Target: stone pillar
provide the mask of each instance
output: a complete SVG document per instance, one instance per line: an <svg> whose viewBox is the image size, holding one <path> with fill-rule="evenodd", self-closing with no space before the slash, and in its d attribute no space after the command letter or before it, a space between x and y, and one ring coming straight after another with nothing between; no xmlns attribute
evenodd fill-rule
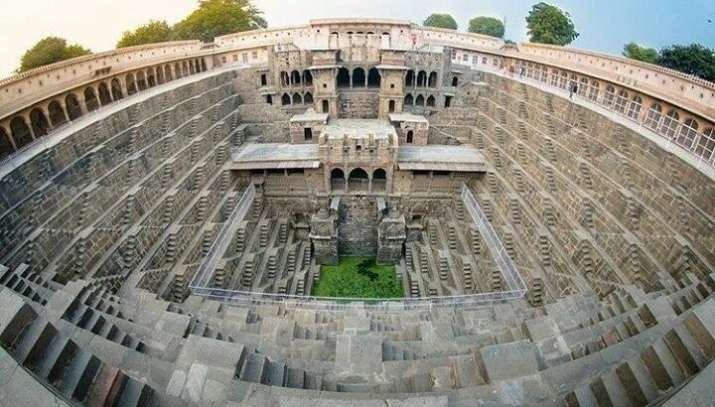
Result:
<svg viewBox="0 0 715 407"><path fill-rule="evenodd" d="M333 265L337 264L339 259L338 254L337 223L337 216L334 214L330 214L326 208L321 208L318 212L311 217L310 239L313 245L314 253L317 264L329 265Z"/></svg>
<svg viewBox="0 0 715 407"><path fill-rule="evenodd" d="M4 131L7 136L7 138L13 150L17 150L17 146L14 139L9 122L7 122L7 125L3 124L4 125L0 125L0 128Z"/></svg>
<svg viewBox="0 0 715 407"><path fill-rule="evenodd" d="M61 108L65 119L66 123L69 123L71 121L69 116L67 106L64 98L61 98L59 102Z"/></svg>
<svg viewBox="0 0 715 407"><path fill-rule="evenodd" d="M389 212L387 216L382 219L378 227L378 237L377 264L398 264L402 256L402 251L406 238L406 224L404 216L400 214L393 208Z"/></svg>
<svg viewBox="0 0 715 407"><path fill-rule="evenodd" d="M110 83L104 82L106 87L107 86L109 98L112 103L114 102L113 90L111 82L112 81L108 82Z"/></svg>
<svg viewBox="0 0 715 407"><path fill-rule="evenodd" d="M87 115L88 111L86 103L86 100L83 94L80 94L80 95L76 97L76 99L80 108L81 114L81 116Z"/></svg>
<svg viewBox="0 0 715 407"><path fill-rule="evenodd" d="M30 137L31 135L32 140L36 139L35 133L33 128L31 118L30 120L29 113L25 115L20 116L23 120L29 131Z"/></svg>

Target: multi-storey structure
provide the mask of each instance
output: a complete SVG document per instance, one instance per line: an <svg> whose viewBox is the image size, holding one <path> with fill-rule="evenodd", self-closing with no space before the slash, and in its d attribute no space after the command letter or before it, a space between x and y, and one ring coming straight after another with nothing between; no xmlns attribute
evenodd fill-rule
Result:
<svg viewBox="0 0 715 407"><path fill-rule="evenodd" d="M532 44L506 45L499 39L382 19L321 19L304 25L239 33L216 38L215 43L171 42L96 54L44 67L0 81L0 344L0 405L368 405L710 405L715 363L715 211L714 124L715 84L632 60L573 49ZM309 295L323 265L346 255L374 255L379 262L393 264L406 299L315 299Z"/></svg>

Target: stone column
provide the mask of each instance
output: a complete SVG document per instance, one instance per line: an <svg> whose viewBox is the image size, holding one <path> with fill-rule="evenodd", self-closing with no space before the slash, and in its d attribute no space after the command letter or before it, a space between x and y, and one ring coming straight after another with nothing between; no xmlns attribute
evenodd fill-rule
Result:
<svg viewBox="0 0 715 407"><path fill-rule="evenodd" d="M108 91L109 98L112 103L115 101L114 98L112 89L111 80L109 83L105 82L104 82L107 87Z"/></svg>
<svg viewBox="0 0 715 407"><path fill-rule="evenodd" d="M379 264L398 264L402 256L402 249L407 236L406 231L406 224L404 216L399 214L394 208L391 208L387 216L382 219L378 227L378 243L377 258L376 262Z"/></svg>
<svg viewBox="0 0 715 407"><path fill-rule="evenodd" d="M310 234L309 236L313 245L315 257L318 264L326 264L333 265L338 263L337 228L337 218L335 214L330 214L327 209L324 207L311 217Z"/></svg>
<svg viewBox="0 0 715 407"><path fill-rule="evenodd" d="M64 98L61 98L59 102L60 106L62 109L65 120L68 124L70 121L70 120L66 103Z"/></svg>
<svg viewBox="0 0 715 407"><path fill-rule="evenodd" d="M13 150L17 150L17 146L14 139L12 132L9 126L9 121L7 126L4 125L0 126L7 136L8 139L13 149Z"/></svg>
<svg viewBox="0 0 715 407"><path fill-rule="evenodd" d="M86 100L83 94L82 93L79 97L75 97L79 105L81 113L81 116L87 115L88 111L86 103Z"/></svg>
<svg viewBox="0 0 715 407"><path fill-rule="evenodd" d="M27 127L31 136L32 140L35 140L36 138L32 124L31 120L30 119L28 114L28 116L22 115L24 116L21 116Z"/></svg>

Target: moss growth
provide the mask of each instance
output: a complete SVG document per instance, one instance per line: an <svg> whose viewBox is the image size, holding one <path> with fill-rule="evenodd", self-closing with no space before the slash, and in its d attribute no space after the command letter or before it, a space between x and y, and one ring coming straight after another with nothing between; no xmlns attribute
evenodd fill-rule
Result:
<svg viewBox="0 0 715 407"><path fill-rule="evenodd" d="M345 256L340 258L339 264L334 266L321 266L320 279L313 287L312 296L362 298L400 298L404 296L401 284L396 280L394 266L390 265L376 265L375 258Z"/></svg>

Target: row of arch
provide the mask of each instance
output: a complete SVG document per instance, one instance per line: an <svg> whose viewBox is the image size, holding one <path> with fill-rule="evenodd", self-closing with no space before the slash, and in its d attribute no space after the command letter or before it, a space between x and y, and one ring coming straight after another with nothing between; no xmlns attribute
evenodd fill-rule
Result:
<svg viewBox="0 0 715 407"><path fill-rule="evenodd" d="M368 173L364 168L354 168L348 172L346 178L346 172L341 168L333 168L330 173L330 183L331 191L336 192L385 192L387 183L387 174L385 170L381 168L374 169L372 173Z"/></svg>
<svg viewBox="0 0 715 407"><path fill-rule="evenodd" d="M25 112L15 115L8 120L6 125L0 125L0 158L5 157L31 143L35 140L48 135L51 131L102 107L149 88L186 76L206 71L208 68L204 59L191 59L149 67L103 80L52 98L39 104Z"/></svg>
<svg viewBox="0 0 715 407"><path fill-rule="evenodd" d="M436 99L434 95L429 95L425 98L424 94L418 94L414 97L411 93L405 94L403 105L406 107L413 107L411 106L420 107L436 107Z"/></svg>
<svg viewBox="0 0 715 407"><path fill-rule="evenodd" d="M314 100L312 95L309 91L303 94L295 92L292 96L285 92L281 97L281 105L283 106L309 104L313 104ZM271 103L273 101L268 101Z"/></svg>
<svg viewBox="0 0 715 407"><path fill-rule="evenodd" d="M570 72L529 62L516 64L519 74L577 94L582 97L616 112L636 122L692 152L704 160L715 163L715 128L707 123L702 124L693 116L681 111L674 106L669 106L660 101L651 99L630 89L617 86L611 83L603 83L599 80Z"/></svg>
<svg viewBox="0 0 715 407"><path fill-rule="evenodd" d="M428 87L429 88L435 88L439 87L439 77L436 71L429 72L421 70L420 71L408 70L405 75L405 87L420 88ZM459 81L457 76L453 76L449 84L454 87L458 86Z"/></svg>
<svg viewBox="0 0 715 407"><path fill-rule="evenodd" d="M294 70L290 72L285 71L281 71L279 75L280 77L280 83L282 87L299 86L301 85L306 86L312 86L313 80L311 72L308 70L304 70L301 72L297 70Z"/></svg>
<svg viewBox="0 0 715 407"><path fill-rule="evenodd" d="M351 71L344 67L338 69L336 80L336 86L339 88L379 88L381 83L381 76L377 68L373 67L368 69L360 67L355 68Z"/></svg>

